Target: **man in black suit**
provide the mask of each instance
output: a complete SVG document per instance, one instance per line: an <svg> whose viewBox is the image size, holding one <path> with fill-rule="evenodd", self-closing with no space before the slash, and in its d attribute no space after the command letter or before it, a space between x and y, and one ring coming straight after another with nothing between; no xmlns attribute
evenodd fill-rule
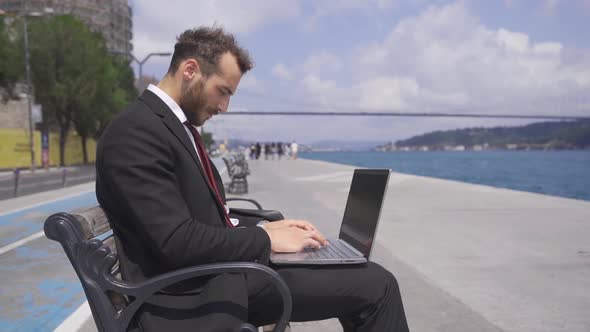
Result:
<svg viewBox="0 0 590 332"><path fill-rule="evenodd" d="M204 150L196 128L213 116L227 111L230 97L235 93L242 75L252 67L248 53L238 46L233 36L218 28L202 28L186 31L178 37L168 73L157 86L152 85L125 111L118 116L103 134L97 149L97 198L109 217L119 249L123 279L136 282L176 269L213 262L250 261L268 264L270 251L297 252L308 246L317 247L325 244L325 238L310 222L299 220L285 220L248 227L231 222L226 212L223 185L219 174ZM334 317L339 318L346 331L408 331L398 285L392 274L377 264L371 262L363 265L283 268L274 267L291 289L293 300L292 321L320 320ZM257 274L222 274L213 277L193 279L168 288L156 294L141 308L136 324L142 331L228 331L244 320L259 326L271 323L279 318L281 307L280 294Z"/></svg>

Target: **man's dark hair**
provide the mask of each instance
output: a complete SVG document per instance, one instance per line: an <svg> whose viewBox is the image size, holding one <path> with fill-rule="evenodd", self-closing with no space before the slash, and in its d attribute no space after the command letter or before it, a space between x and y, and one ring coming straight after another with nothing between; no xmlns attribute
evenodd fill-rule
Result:
<svg viewBox="0 0 590 332"><path fill-rule="evenodd" d="M177 37L177 41L168 72L170 74L175 73L178 69L181 62L187 59L194 58L199 62L201 72L206 76L216 73L218 69L218 63L221 56L227 52L235 56L242 75L253 67L250 57L247 51L239 46L233 35L225 32L223 28L214 26L212 27L200 27L184 31L181 35Z"/></svg>

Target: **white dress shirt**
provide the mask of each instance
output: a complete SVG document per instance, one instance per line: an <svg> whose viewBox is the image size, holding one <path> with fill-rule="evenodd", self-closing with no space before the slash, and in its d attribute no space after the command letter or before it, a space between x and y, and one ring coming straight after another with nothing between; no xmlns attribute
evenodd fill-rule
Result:
<svg viewBox="0 0 590 332"><path fill-rule="evenodd" d="M201 164L203 164L201 157L198 152L194 138L192 134L188 128L183 124L188 120L186 116L178 104L165 92L155 85L149 84L147 89L152 92L162 100L170 109L182 124L184 129L193 145L193 146ZM235 226L239 225L239 220L234 218L230 218L231 223ZM225 204L225 210L229 215L229 207ZM198 127L194 126L193 127L198 130Z"/></svg>
<svg viewBox="0 0 590 332"><path fill-rule="evenodd" d="M171 109L174 114L183 125L184 129L193 145L193 146L198 157L202 165L202 161L197 149L193 136L189 129L183 124L188 120L186 116L178 104L165 92L155 85L149 83L147 89L155 94ZM194 126L198 131L198 127Z"/></svg>

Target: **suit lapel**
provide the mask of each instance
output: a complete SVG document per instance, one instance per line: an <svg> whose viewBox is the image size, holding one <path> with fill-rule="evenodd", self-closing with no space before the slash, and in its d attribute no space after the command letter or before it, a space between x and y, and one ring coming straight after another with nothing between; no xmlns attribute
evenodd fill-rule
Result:
<svg viewBox="0 0 590 332"><path fill-rule="evenodd" d="M163 122L167 127L175 136L189 153L199 170L205 182L209 188L211 194L219 209L225 210L225 206L219 206L220 204L217 199L215 190L209 182L206 174L200 161L196 151L183 125L166 104L157 96L152 92L146 89L139 98L141 100L155 113L161 117Z"/></svg>
<svg viewBox="0 0 590 332"><path fill-rule="evenodd" d="M219 192L220 195L223 202L226 202L226 196L222 178L216 166L211 162L211 166L214 176Z"/></svg>

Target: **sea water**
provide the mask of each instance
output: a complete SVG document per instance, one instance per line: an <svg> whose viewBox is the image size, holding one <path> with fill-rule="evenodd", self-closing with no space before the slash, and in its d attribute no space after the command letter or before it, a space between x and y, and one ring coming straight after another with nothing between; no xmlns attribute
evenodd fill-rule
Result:
<svg viewBox="0 0 590 332"><path fill-rule="evenodd" d="M302 158L320 160L363 167L376 168L389 168L396 172L446 179L557 196L586 200L590 200L590 150L580 150L576 151L470 151L444 152L440 151L424 152L309 152L300 154Z"/></svg>

